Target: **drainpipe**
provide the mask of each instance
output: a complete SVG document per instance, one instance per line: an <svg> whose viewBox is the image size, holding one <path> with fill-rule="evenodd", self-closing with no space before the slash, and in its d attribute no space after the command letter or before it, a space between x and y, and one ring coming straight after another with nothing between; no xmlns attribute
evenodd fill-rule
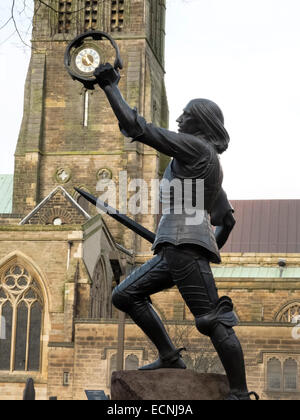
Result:
<svg viewBox="0 0 300 420"><path fill-rule="evenodd" d="M71 253L71 249L73 245L73 241L68 241L68 248L67 263L67 270L69 269L70 261Z"/></svg>

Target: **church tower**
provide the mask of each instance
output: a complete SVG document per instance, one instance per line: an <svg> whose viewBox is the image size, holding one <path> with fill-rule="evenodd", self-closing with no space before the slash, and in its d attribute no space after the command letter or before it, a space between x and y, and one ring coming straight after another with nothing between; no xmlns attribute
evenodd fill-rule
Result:
<svg viewBox="0 0 300 420"><path fill-rule="evenodd" d="M147 146L137 143L132 143L120 133L116 119L103 92L98 87L93 91L86 91L80 83L71 79L64 66L64 54L67 44L78 35L90 30L100 30L108 33L117 41L124 66L121 75L120 89L126 101L150 122L166 127L168 123L168 109L164 81L165 0L47 0L42 3L36 0L33 28L32 54L25 87L24 114L15 156L13 212L25 216L60 184L77 200L81 199L74 194L74 187L80 187L96 195L97 181L103 177L107 177L118 183L120 171L127 171L128 183L132 179L144 179L149 187L149 202L151 181L159 177L165 165L166 158ZM114 222L106 219L117 242L136 252L143 252L149 250L149 244ZM137 214L134 218L151 230L155 230L157 216ZM88 209L92 214L96 209ZM83 207L87 203L79 202Z"/></svg>

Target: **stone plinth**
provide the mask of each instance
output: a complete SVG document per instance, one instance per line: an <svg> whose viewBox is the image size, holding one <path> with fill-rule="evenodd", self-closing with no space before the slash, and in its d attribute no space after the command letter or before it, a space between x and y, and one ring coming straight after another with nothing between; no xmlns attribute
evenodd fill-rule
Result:
<svg viewBox="0 0 300 420"><path fill-rule="evenodd" d="M111 382L111 399L114 400L223 400L229 392L229 388L227 379L225 375L200 373L191 370L171 369L161 369L152 371L123 371L113 372Z"/></svg>

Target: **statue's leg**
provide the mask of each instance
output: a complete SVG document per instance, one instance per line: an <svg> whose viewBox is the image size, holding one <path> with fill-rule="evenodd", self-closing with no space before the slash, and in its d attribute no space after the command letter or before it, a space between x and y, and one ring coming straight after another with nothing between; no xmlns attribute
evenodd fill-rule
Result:
<svg viewBox="0 0 300 420"><path fill-rule="evenodd" d="M230 386L232 399L250 399L247 387L243 352L239 341L232 328L236 323L236 318L233 312L233 306L230 298L226 297L219 299L215 283L208 260L200 255L195 249L186 246L181 248L169 247L166 250L166 259L171 270L172 277L187 305L195 317L197 329L202 333L209 336L218 354L226 372Z"/></svg>
<svg viewBox="0 0 300 420"><path fill-rule="evenodd" d="M211 340L219 356L227 375L232 396L235 395L240 399L250 399L248 393L243 352L239 341L233 329L218 322L216 326L213 330L210 335Z"/></svg>
<svg viewBox="0 0 300 420"><path fill-rule="evenodd" d="M150 302L149 296L156 293L174 286L172 279L168 270L168 267L161 253L133 272L122 282L114 289L112 299L114 306L120 310L127 313L132 319L143 331L154 344L159 352L159 359L155 362L140 369L148 369L150 370L162 368L186 368L180 357L179 352L174 346L160 318L157 314Z"/></svg>

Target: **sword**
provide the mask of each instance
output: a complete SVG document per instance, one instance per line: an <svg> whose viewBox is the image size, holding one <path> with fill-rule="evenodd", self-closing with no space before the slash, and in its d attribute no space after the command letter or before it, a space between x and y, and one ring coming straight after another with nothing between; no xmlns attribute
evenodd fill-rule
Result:
<svg viewBox="0 0 300 420"><path fill-rule="evenodd" d="M144 227L127 216L120 213L120 212L94 196L78 188L73 188L88 201L106 213L110 216L142 237L152 244L154 243L156 235Z"/></svg>

